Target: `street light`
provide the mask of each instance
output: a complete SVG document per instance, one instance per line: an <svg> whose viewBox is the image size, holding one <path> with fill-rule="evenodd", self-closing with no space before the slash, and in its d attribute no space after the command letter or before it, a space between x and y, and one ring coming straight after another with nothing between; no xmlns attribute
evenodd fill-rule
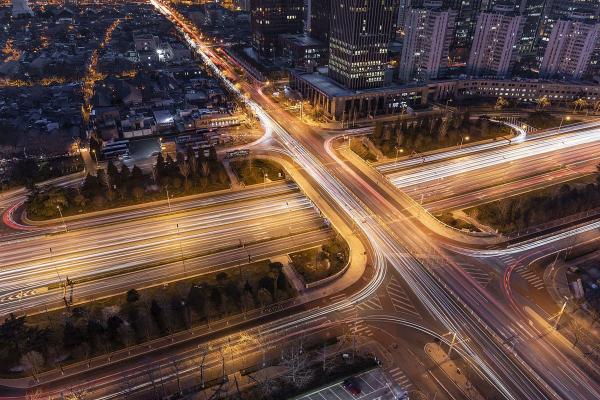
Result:
<svg viewBox="0 0 600 400"><path fill-rule="evenodd" d="M459 149L461 149L463 145L463 140L465 141L469 141L470 137L468 136L461 136L461 140L460 144Z"/></svg>
<svg viewBox="0 0 600 400"><path fill-rule="evenodd" d="M402 148L396 147L396 163L398 163L399 153L403 153L404 151L404 149Z"/></svg>
<svg viewBox="0 0 600 400"><path fill-rule="evenodd" d="M68 229L65 220L63 216L62 211L59 205L56 206L59 212L60 216L61 219L64 227L65 232L68 232Z"/></svg>
<svg viewBox="0 0 600 400"><path fill-rule="evenodd" d="M166 193L168 204L169 209L169 213L172 213L171 203L170 202L170 198L168 190L168 185L165 186Z"/></svg>
<svg viewBox="0 0 600 400"><path fill-rule="evenodd" d="M95 161L96 163L96 167L99 168L99 165L96 153L96 151L97 150L93 149L91 151L94 156Z"/></svg>
<svg viewBox="0 0 600 400"><path fill-rule="evenodd" d="M568 121L570 121L571 117L569 116L563 116L561 119L561 120L558 131L559 134L562 128L563 123L565 119Z"/></svg>

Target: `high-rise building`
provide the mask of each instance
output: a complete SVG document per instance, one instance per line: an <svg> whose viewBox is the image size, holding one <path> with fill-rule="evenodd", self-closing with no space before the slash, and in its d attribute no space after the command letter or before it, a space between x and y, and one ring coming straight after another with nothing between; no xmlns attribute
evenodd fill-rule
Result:
<svg viewBox="0 0 600 400"><path fill-rule="evenodd" d="M399 67L399 80L406 82L414 79L421 80L427 80L440 77L448 65L449 50L453 35L457 11L439 8L442 2L426 4L424 8L411 8L407 13L404 21L405 33Z"/></svg>
<svg viewBox="0 0 600 400"><path fill-rule="evenodd" d="M30 15L30 16L33 15L33 12L29 5L28 1L26 0L13 0L12 3L12 16L15 17Z"/></svg>
<svg viewBox="0 0 600 400"><path fill-rule="evenodd" d="M251 0L251 14L252 36L253 47L260 57L271 58L276 55L278 46L278 36L281 34L299 34L303 32L304 26L303 20L304 16L304 0Z"/></svg>
<svg viewBox="0 0 600 400"><path fill-rule="evenodd" d="M485 76L506 77L510 75L517 55L517 44L521 36L524 19L521 15L514 13L514 8L510 7L497 5L492 12L483 12L478 17L472 45L467 66L468 74L479 76Z"/></svg>
<svg viewBox="0 0 600 400"><path fill-rule="evenodd" d="M397 0L379 0L375 1L355 0L336 0L331 2L331 21L329 71L330 77L350 89L362 89L382 86L385 80L388 58L388 49L395 27L397 15Z"/></svg>
<svg viewBox="0 0 600 400"><path fill-rule="evenodd" d="M310 36L326 43L329 43L330 29L330 21L332 0L310 0L310 11L309 15L310 23L308 24L310 28L308 29Z"/></svg>
<svg viewBox="0 0 600 400"><path fill-rule="evenodd" d="M454 63L463 63L467 60L473 37L478 16L481 11L486 11L488 6L489 0L444 0L443 6L451 8L457 11L456 21L453 40L451 46L451 57Z"/></svg>
<svg viewBox="0 0 600 400"><path fill-rule="evenodd" d="M540 69L540 75L547 78L554 77L581 79L590 66L591 58L596 49L597 44L600 37L600 23L587 23L585 21L570 19L572 20L559 20L555 23L545 50Z"/></svg>
<svg viewBox="0 0 600 400"><path fill-rule="evenodd" d="M525 54L535 52L539 44L540 35L543 29L544 13L547 8L547 4L553 0L519 0L518 12L524 17L524 23L522 35L518 45L518 49L520 53Z"/></svg>

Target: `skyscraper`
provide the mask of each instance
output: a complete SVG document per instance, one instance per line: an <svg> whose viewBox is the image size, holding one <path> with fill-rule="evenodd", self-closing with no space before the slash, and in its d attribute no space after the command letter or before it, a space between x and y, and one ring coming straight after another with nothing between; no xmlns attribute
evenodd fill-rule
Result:
<svg viewBox="0 0 600 400"><path fill-rule="evenodd" d="M448 66L448 59L449 49L453 36L455 22L457 11L440 9L441 2L435 4L431 3L424 8L410 8L406 15L404 22L405 32L399 70L399 80L406 82L414 79L425 80L438 78Z"/></svg>
<svg viewBox="0 0 600 400"><path fill-rule="evenodd" d="M309 35L326 43L329 43L331 8L332 0L310 0L310 12L309 16L310 20L310 24Z"/></svg>
<svg viewBox="0 0 600 400"><path fill-rule="evenodd" d="M478 17L472 45L467 66L468 74L479 76L493 76L501 78L510 75L517 53L517 44L521 36L524 18L513 12L515 8L504 6L495 6L492 12L483 12Z"/></svg>
<svg viewBox="0 0 600 400"><path fill-rule="evenodd" d="M336 81L351 89L362 89L383 86L388 58L388 49L395 27L397 7L397 0L379 0L375 1L357 0L334 0L332 4L331 21L329 75Z"/></svg>
<svg viewBox="0 0 600 400"><path fill-rule="evenodd" d="M13 0L12 3L12 16L15 17L27 15L33 15L33 12L30 7L27 0Z"/></svg>
<svg viewBox="0 0 600 400"><path fill-rule="evenodd" d="M467 59L472 42L478 16L481 11L486 11L488 6L489 0L444 0L443 5L451 8L457 11L456 22L453 40L451 46L451 56L454 62L460 63L464 63Z"/></svg>
<svg viewBox="0 0 600 400"><path fill-rule="evenodd" d="M600 37L600 23L589 23L579 20L558 20L554 25L543 57L540 69L540 75L547 78L554 77L580 79L590 66L590 61Z"/></svg>
<svg viewBox="0 0 600 400"><path fill-rule="evenodd" d="M267 58L271 58L275 56L277 52L278 38L279 34L299 34L303 32L304 4L303 0L251 0L251 10L252 40L254 50L262 57Z"/></svg>

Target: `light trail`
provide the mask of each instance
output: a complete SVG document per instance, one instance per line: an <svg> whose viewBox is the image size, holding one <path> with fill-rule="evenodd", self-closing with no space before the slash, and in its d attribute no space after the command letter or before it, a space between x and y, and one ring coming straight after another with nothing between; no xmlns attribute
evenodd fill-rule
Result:
<svg viewBox="0 0 600 400"><path fill-rule="evenodd" d="M565 150L571 147L600 141L600 127L581 133L575 133L522 143L518 145L501 148L493 152L487 152L462 158L455 159L417 168L409 172L400 172L388 174L389 178L394 185L400 188L445 178L455 175L522 159L556 151Z"/></svg>

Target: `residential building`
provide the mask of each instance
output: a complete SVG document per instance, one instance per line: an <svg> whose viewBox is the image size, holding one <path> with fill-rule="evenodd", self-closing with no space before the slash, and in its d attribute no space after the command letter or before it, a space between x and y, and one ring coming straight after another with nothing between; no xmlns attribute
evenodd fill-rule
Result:
<svg viewBox="0 0 600 400"><path fill-rule="evenodd" d="M399 79L405 83L414 79L421 80L426 80L438 78L443 74L448 65L449 50L453 37L455 21L457 12L453 10L439 8L441 2L427 4L428 8L410 8L404 21L405 30L404 39L399 66Z"/></svg>
<svg viewBox="0 0 600 400"><path fill-rule="evenodd" d="M517 45L522 33L524 17L513 12L514 8L510 7L497 5L492 12L484 12L479 15L467 66L468 74L476 76L493 76L501 78L509 76L517 56Z"/></svg>
<svg viewBox="0 0 600 400"><path fill-rule="evenodd" d="M12 0L12 17L28 16L32 16L33 12L27 0Z"/></svg>
<svg viewBox="0 0 600 400"><path fill-rule="evenodd" d="M397 0L366 1L362 0L338 0L332 2L330 42L329 74L333 79L349 89L363 89L383 86L385 80L388 58L388 47L395 29L397 14Z"/></svg>
<svg viewBox="0 0 600 400"><path fill-rule="evenodd" d="M570 20L559 20L555 23L544 53L540 69L540 75L543 77L555 77L580 79L589 68L591 59L600 38L600 22L594 23L589 23L579 20L572 19Z"/></svg>
<svg viewBox="0 0 600 400"><path fill-rule="evenodd" d="M304 4L303 0L251 0L251 15L252 37L253 48L260 57L270 59L277 55L278 49L278 36L282 34L299 34L303 32L304 28L303 22L304 12Z"/></svg>

